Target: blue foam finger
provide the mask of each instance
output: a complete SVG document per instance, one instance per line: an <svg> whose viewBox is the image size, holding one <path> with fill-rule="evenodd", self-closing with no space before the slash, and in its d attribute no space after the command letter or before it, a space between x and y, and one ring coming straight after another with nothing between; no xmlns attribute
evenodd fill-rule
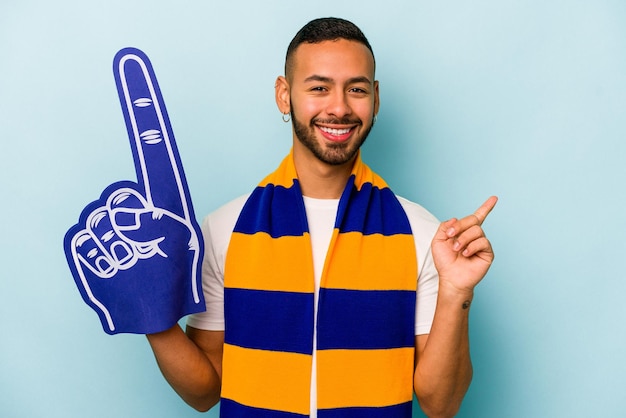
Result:
<svg viewBox="0 0 626 418"><path fill-rule="evenodd" d="M201 266L203 251L202 235L195 217L182 165L160 90L150 62L144 53L134 48L126 48L116 54L113 65L116 83L127 128L137 175L137 182L124 181L116 182L107 187L98 199L84 208L77 223L65 234L64 247L67 261L83 300L98 314L104 331L110 334L125 333L149 334L166 330L176 324L183 316L206 310L201 285Z"/></svg>

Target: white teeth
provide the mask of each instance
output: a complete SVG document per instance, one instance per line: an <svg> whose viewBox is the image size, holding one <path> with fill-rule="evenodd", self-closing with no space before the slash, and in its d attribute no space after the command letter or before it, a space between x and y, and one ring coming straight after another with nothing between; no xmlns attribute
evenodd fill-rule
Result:
<svg viewBox="0 0 626 418"><path fill-rule="evenodd" d="M325 127L320 127L321 130L332 135L337 136L346 134L350 132L350 130L349 128L343 129L333 129Z"/></svg>

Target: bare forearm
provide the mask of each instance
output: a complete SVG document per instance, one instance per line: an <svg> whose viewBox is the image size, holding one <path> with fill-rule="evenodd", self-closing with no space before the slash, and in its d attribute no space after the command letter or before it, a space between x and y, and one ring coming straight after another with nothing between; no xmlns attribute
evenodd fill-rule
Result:
<svg viewBox="0 0 626 418"><path fill-rule="evenodd" d="M156 334L146 335L148 339L160 369L166 380L185 402L199 411L207 411L219 401L220 391L220 377L218 372L207 356L183 331L177 324L172 329Z"/></svg>
<svg viewBox="0 0 626 418"><path fill-rule="evenodd" d="M415 391L422 408L431 417L440 416L445 417L454 415L459 409L472 378L472 368L469 350L468 325L469 319L469 304L473 295L469 293L458 292L440 288L436 311L431 332L421 354L418 358L415 374L414 383Z"/></svg>

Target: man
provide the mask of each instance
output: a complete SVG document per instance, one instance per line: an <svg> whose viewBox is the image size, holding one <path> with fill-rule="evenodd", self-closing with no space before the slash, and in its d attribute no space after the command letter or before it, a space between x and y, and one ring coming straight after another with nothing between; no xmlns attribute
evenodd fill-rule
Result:
<svg viewBox="0 0 626 418"><path fill-rule="evenodd" d="M252 194L235 200L206 218L203 227L206 243L203 282L208 312L190 317L186 334L177 326L163 333L147 335L165 378L185 401L199 410L207 410L221 400L222 416L410 417L413 391L428 416L452 416L457 412L472 378L468 338L468 315L474 287L484 277L493 259L493 251L480 226L497 201L493 196L472 215L440 224L420 206L393 195L383 180L361 162L359 150L375 122L380 103L373 51L363 33L351 23L341 19L315 19L300 30L288 48L284 77L278 77L275 88L277 106L293 127L293 148L277 170L262 181Z"/></svg>

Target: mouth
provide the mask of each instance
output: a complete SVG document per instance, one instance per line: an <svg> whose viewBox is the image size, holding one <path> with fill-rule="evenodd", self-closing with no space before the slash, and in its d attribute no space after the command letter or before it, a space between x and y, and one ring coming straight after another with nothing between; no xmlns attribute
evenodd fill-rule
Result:
<svg viewBox="0 0 626 418"><path fill-rule="evenodd" d="M355 130L355 126L350 127L336 128L325 126L316 125L318 129L321 133L323 137L330 141L335 142L342 142L348 140L351 136L354 130Z"/></svg>

